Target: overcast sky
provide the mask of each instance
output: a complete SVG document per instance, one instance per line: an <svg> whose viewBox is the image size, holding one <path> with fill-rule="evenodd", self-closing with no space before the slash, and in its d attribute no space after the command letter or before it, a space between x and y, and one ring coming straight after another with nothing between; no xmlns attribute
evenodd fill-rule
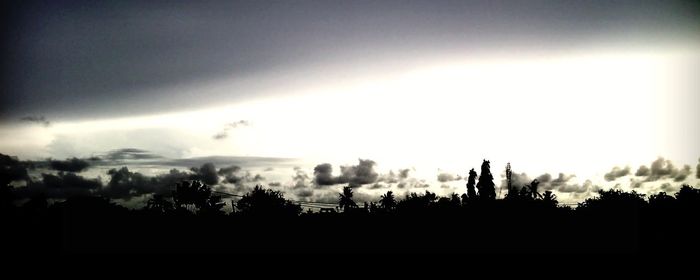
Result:
<svg viewBox="0 0 700 280"><path fill-rule="evenodd" d="M596 176L599 181L614 166L647 164L661 156L680 164L695 165L700 154L699 89L697 74L700 69L700 5L692 1L431 1L8 1L3 3L2 64L3 91L0 97L0 152L28 159L45 158L84 157L124 148L142 149L170 158L223 155L301 158L309 162L356 163L358 158L373 159L388 169L415 167L463 174L486 157L501 170L507 161L532 174L551 172L577 173L581 181Z"/></svg>

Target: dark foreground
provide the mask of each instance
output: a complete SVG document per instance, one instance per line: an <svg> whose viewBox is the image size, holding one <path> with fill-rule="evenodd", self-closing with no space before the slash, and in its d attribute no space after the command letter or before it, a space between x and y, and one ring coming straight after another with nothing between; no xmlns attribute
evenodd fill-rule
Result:
<svg viewBox="0 0 700 280"><path fill-rule="evenodd" d="M687 188L689 197L658 197L645 201L613 192L588 201L573 209L543 203L539 200L519 201L510 200L476 201L464 204L428 203L423 207L368 211L356 208L340 213L291 214L283 211L250 211L246 213L200 212L196 214L184 209L163 212L151 209L130 210L96 197L77 197L47 207L27 205L2 210L2 245L4 253L114 253L177 253L188 252L243 253L275 252L284 253L390 253L423 252L472 253L484 252L621 253L695 252L699 249L697 221L700 214L698 189Z"/></svg>

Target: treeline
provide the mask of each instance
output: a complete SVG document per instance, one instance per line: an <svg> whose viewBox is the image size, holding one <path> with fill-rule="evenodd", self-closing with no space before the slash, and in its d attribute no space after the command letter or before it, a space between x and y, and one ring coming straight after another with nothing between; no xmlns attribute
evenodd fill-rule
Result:
<svg viewBox="0 0 700 280"><path fill-rule="evenodd" d="M280 192L258 186L238 199L232 206L232 211L224 211L225 204L222 195L201 181L187 180L178 183L170 195L153 195L142 209L127 209L102 196L75 196L50 204L45 196L37 195L18 206L12 185L5 183L0 190L2 237L4 252L220 252L333 252L350 253L435 251L456 253L505 251L512 252L623 252L641 253L664 251L690 251L699 249L697 222L700 212L700 190L684 184L676 194L659 193L650 196L618 190L604 190L573 207L559 205L556 196L549 191L539 193L537 179L526 186L512 186L503 199L496 199L488 162L484 161L478 183L476 171L470 171L465 195L439 196L429 191L397 197L389 190L376 201L359 204L353 199L353 188L344 187L338 195L337 207L325 207L319 211L312 211L302 203L289 200Z"/></svg>

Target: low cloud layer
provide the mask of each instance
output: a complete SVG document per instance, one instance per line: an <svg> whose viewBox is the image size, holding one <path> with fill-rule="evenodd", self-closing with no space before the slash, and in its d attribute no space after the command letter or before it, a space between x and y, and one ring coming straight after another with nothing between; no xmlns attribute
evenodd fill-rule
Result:
<svg viewBox="0 0 700 280"><path fill-rule="evenodd" d="M154 159L158 159L163 157L145 150L133 148L124 148L110 151L101 158L108 160L116 161L125 160L135 160Z"/></svg>
<svg viewBox="0 0 700 280"><path fill-rule="evenodd" d="M460 176L455 174L445 173L441 173L437 175L437 181L441 183L445 183L448 182L461 180L463 178Z"/></svg>
<svg viewBox="0 0 700 280"><path fill-rule="evenodd" d="M89 179L71 172L60 172L56 174L41 174L41 181L28 181L26 187L16 188L16 193L18 197L23 198L33 197L39 195L43 195L49 198L64 198L81 195L91 195L102 188L102 182L98 179Z"/></svg>
<svg viewBox="0 0 700 280"><path fill-rule="evenodd" d="M367 184L375 183L379 179L379 174L374 170L375 162L371 160L367 160L359 159L359 163L357 165L343 166L340 167L341 174L338 176L334 176L332 165L328 163L319 164L314 169L314 182L320 186L327 186L339 184L347 184L351 187L355 188Z"/></svg>
<svg viewBox="0 0 700 280"><path fill-rule="evenodd" d="M670 160L667 160L662 157L660 157L653 161L649 167L643 165L639 167L635 173L635 176L641 177L645 177L644 182L652 182L667 179L671 179L676 182L681 182L685 180L689 176L692 174L691 167L690 165L685 165L681 168L677 168Z"/></svg>
<svg viewBox="0 0 700 280"><path fill-rule="evenodd" d="M45 116L41 115L42 116L30 116L22 117L20 120L27 122L29 122L41 125L45 127L49 127L51 124L51 123Z"/></svg>
<svg viewBox="0 0 700 280"><path fill-rule="evenodd" d="M81 172L89 168L90 165L88 161L80 159L74 157L74 158L63 160L49 160L49 165L51 169L59 171L72 172Z"/></svg>

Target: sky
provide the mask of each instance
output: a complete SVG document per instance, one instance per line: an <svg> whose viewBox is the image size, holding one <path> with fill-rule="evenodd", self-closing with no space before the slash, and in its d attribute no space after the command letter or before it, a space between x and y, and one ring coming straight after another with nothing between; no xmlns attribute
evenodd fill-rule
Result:
<svg viewBox="0 0 700 280"><path fill-rule="evenodd" d="M434 190L463 192L467 170L478 169L483 159L489 159L497 182L507 162L526 180L549 174L570 184L554 190L585 186L606 188L618 186L655 192L665 184L698 183L697 176L683 176L686 164L694 174L700 156L699 89L696 75L700 67L700 6L693 1L196 1L9 1L3 4L3 91L0 97L0 152L26 160L102 157L124 149L137 149L157 156L159 160L144 165L141 158L92 165L115 167L121 164L154 176L171 168L201 167L205 158L226 157L217 167L235 164L263 174L266 168L253 164L259 157L280 159L268 162L275 170L266 181L292 191L298 185L300 169L308 177L304 184L315 184L314 168L323 163L335 165L333 176L341 176L341 166L368 167L365 160L396 189L388 174L410 169L415 187L429 183ZM640 166L653 166L657 161L657 173L635 176ZM107 167L81 176L99 176Z"/></svg>

